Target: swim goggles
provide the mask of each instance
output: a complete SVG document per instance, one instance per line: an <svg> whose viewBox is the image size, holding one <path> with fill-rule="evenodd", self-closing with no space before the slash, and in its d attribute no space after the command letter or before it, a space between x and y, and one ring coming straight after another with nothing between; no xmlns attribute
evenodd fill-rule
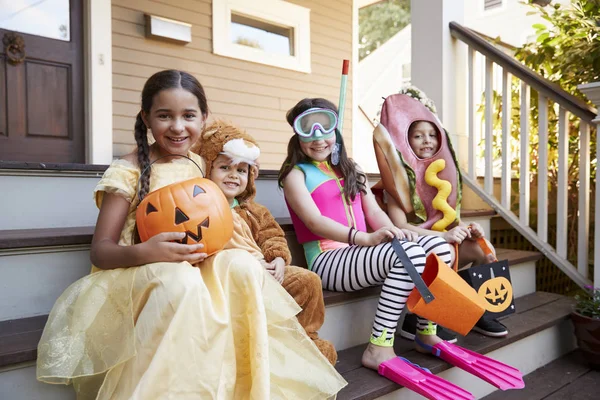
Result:
<svg viewBox="0 0 600 400"><path fill-rule="evenodd" d="M312 108L305 111L296 117L293 124L293 128L301 141L306 142L329 139L335 136L335 130L338 124L338 115L333 110L321 108Z"/></svg>

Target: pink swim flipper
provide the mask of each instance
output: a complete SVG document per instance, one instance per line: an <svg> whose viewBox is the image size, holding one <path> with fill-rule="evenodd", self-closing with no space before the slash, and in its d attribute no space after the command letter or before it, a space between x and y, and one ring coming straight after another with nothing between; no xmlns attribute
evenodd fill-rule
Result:
<svg viewBox="0 0 600 400"><path fill-rule="evenodd" d="M444 341L434 346L427 345L417 340L417 344L443 360L480 378L502 390L515 389L521 389L525 387L521 372L517 369L513 367L472 351Z"/></svg>
<svg viewBox="0 0 600 400"><path fill-rule="evenodd" d="M394 382L420 394L425 397L431 400L474 400L474 396L469 392L437 376L432 374L427 370L416 365L401 357L397 357L379 364L378 373Z"/></svg>

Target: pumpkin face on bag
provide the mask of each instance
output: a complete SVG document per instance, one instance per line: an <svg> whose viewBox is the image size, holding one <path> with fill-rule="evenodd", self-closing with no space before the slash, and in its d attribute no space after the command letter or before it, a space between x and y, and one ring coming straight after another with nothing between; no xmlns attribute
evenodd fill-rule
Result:
<svg viewBox="0 0 600 400"><path fill-rule="evenodd" d="M500 312L505 310L512 302L513 292L511 282L507 279L503 277L495 277L484 282L480 287L478 291L479 296L486 299L486 310L493 312Z"/></svg>
<svg viewBox="0 0 600 400"><path fill-rule="evenodd" d="M216 184L206 178L194 178L185 181L176 183L163 187L148 194L138 206L136 213L136 222L139 235L142 242L162 232L185 232L186 236L177 242L184 244L192 244L201 243L205 246L198 252L204 252L210 255L222 249L231 238L233 233L233 217L227 200Z"/></svg>

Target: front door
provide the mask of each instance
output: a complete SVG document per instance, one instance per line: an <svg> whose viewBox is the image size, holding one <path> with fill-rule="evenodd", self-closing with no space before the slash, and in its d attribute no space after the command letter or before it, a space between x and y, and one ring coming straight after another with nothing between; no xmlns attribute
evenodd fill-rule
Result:
<svg viewBox="0 0 600 400"><path fill-rule="evenodd" d="M69 163L85 163L84 134L83 51L82 0L0 0L0 99L0 161L15 161Z"/></svg>

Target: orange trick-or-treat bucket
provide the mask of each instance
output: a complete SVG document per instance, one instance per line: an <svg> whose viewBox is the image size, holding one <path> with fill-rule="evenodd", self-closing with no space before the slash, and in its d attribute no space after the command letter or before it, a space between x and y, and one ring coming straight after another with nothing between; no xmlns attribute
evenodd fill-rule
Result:
<svg viewBox="0 0 600 400"><path fill-rule="evenodd" d="M462 335L468 334L473 327L485 312L486 306L475 290L464 281L455 271L440 260L436 254L430 254L427 258L424 271L421 277L436 299L427 304L416 288L410 293L407 304L410 311L424 318L428 319Z"/></svg>

